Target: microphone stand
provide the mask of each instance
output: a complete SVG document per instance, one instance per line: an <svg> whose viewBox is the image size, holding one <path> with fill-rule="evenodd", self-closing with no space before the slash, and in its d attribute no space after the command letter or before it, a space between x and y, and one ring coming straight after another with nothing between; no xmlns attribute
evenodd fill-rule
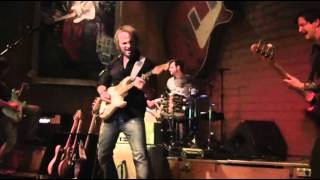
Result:
<svg viewBox="0 0 320 180"><path fill-rule="evenodd" d="M223 84L224 80L224 72L230 70L229 68L221 68L219 69L221 80L221 92L220 96L221 104L221 112L223 115L224 118L224 82ZM224 144L224 125L223 121L224 123L224 119L225 118L221 119L221 127L220 125L221 131L220 130L221 137L221 144Z"/></svg>
<svg viewBox="0 0 320 180"><path fill-rule="evenodd" d="M39 27L31 28L30 27L30 26L25 27L29 30L21 36L14 42L10 44L10 43L6 45L6 47L2 52L1 50L0 56L2 56L6 53L11 49L19 45L23 40L34 32L34 31L39 29Z"/></svg>

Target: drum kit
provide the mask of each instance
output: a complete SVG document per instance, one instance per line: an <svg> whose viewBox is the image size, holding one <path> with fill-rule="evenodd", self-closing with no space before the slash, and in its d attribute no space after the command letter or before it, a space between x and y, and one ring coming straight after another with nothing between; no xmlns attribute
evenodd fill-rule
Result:
<svg viewBox="0 0 320 180"><path fill-rule="evenodd" d="M186 97L178 94L166 93L156 100L155 101L157 112L155 113L157 121L160 121L162 125L162 129L161 130L164 144L169 146L190 147L196 147L203 146L203 143L201 144L199 138L195 137L200 134L199 125L199 121L203 121L208 123L208 137L203 141L206 141L205 145L207 149L210 149L212 141L212 136L215 135L214 130L211 125L211 120L217 120L211 116L214 114L213 109L214 104L212 104L209 96L205 94L200 94L196 88L190 88L189 91L190 96ZM200 131L204 132L203 130Z"/></svg>

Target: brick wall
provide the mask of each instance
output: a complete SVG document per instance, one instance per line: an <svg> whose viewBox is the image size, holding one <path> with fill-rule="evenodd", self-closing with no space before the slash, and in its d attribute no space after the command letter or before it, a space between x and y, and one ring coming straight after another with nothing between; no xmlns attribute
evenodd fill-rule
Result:
<svg viewBox="0 0 320 180"><path fill-rule="evenodd" d="M288 153L291 155L309 155L315 138L315 130L311 120L306 118L304 114L304 109L307 105L302 96L290 89L282 82L282 78L275 70L272 66L260 60L250 53L249 49L251 44L262 38L273 43L277 47L275 60L291 74L302 80L306 80L310 69L309 56L311 43L304 40L302 36L298 34L296 25L293 23L295 15L304 8L308 7L319 6L320 4L315 2L280 2L265 1L261 2L248 2L236 4L232 21L226 26L226 32L220 57L221 67L231 68L224 73L224 109L226 120L224 123L226 137L230 137L234 129L241 121L250 119L263 120L269 119L274 120L279 127L288 145ZM214 95L212 99L217 105L220 105L220 95L221 91L219 74L211 76L215 79L216 87L212 90Z"/></svg>

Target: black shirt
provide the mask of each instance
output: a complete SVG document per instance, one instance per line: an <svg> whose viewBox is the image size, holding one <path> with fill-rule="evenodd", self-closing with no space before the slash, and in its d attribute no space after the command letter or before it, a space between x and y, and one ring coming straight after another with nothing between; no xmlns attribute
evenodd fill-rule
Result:
<svg viewBox="0 0 320 180"><path fill-rule="evenodd" d="M136 61L140 59L140 53L138 52L132 56L127 65L125 69L123 66L123 57L121 56L119 57L109 65L105 69L103 73L100 76L98 80L98 85L104 85L108 87L115 86L119 84L125 77L130 76L131 72ZM116 111L110 118L116 118L120 114L124 115L126 119L136 117L143 117L146 109L146 100L145 93L141 90L134 87L129 90L128 95L123 99L128 103L125 107ZM141 76L141 75L151 71L154 66L154 64L147 58L144 63L137 76Z"/></svg>

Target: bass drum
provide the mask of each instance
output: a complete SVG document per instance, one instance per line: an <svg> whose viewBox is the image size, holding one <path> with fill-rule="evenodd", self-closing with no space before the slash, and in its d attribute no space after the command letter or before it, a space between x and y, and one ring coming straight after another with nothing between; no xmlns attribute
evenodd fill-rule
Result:
<svg viewBox="0 0 320 180"><path fill-rule="evenodd" d="M160 116L161 114L161 119L171 119L173 118L178 120L182 120L185 118L187 106L187 100L184 96L176 94L172 94L163 98L161 104L161 111Z"/></svg>

